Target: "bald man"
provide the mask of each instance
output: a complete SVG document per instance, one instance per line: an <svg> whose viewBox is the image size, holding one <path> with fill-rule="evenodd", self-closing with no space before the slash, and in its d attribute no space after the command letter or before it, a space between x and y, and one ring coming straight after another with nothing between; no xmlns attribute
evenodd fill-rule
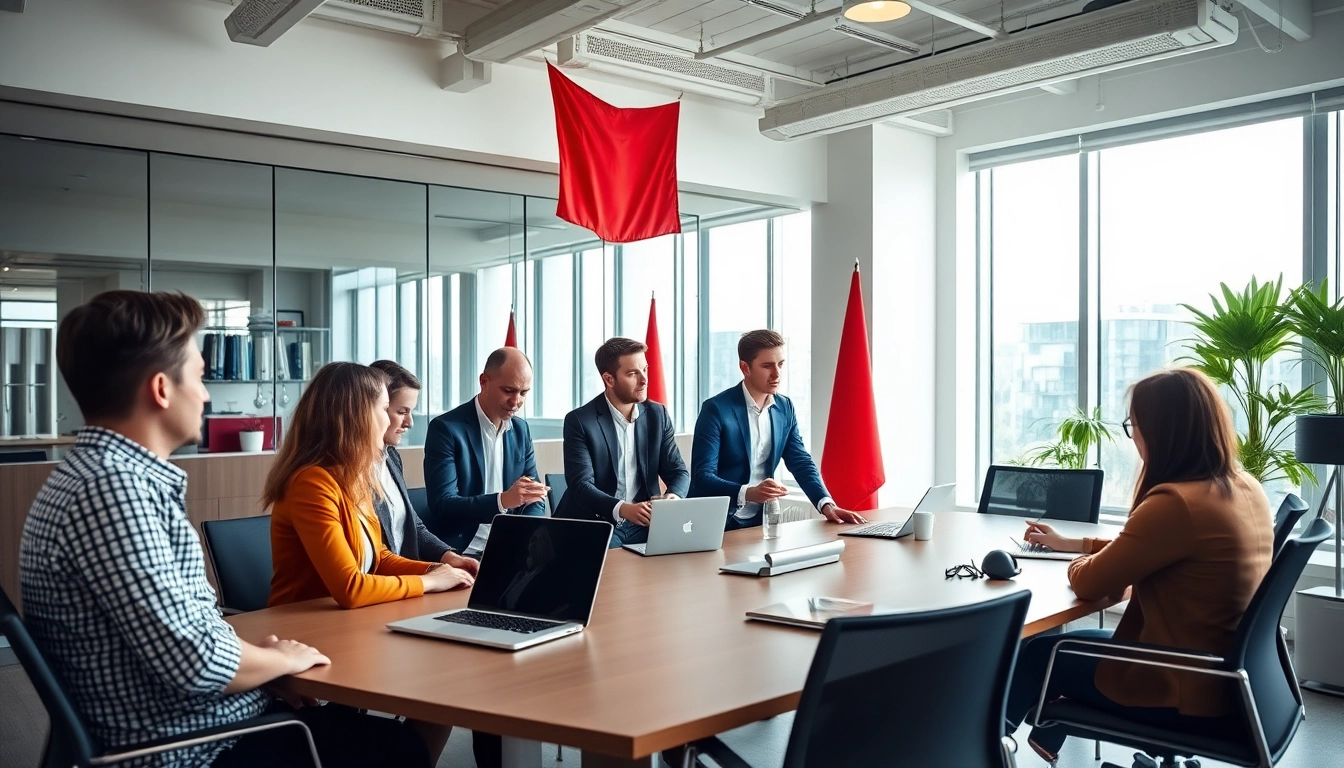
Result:
<svg viewBox="0 0 1344 768"><path fill-rule="evenodd" d="M527 422L515 415L522 407L532 387L532 368L529 359L515 348L505 347L491 353L479 378L480 392L474 399L430 421L425 448L424 471L431 514L446 544L469 555L478 555L494 515L503 513L543 516L547 487L538 481L534 450Z"/></svg>

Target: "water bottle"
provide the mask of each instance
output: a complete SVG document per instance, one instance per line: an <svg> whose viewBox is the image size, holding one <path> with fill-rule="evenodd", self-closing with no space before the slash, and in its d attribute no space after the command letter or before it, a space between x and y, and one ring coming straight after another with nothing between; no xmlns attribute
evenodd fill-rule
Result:
<svg viewBox="0 0 1344 768"><path fill-rule="evenodd" d="M779 535L779 527L782 520L782 508L778 499L771 499L763 503L762 510L762 521L763 539L777 539Z"/></svg>

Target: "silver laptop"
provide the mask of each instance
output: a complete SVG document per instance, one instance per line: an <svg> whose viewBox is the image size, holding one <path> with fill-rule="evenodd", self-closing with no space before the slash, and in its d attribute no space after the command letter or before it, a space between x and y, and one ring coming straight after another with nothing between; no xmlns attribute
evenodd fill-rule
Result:
<svg viewBox="0 0 1344 768"><path fill-rule="evenodd" d="M956 487L955 483L931 486L926 492L909 517L904 522L879 522L853 529L839 532L840 536L852 536L897 539L913 534L914 530L914 512L936 512L951 508Z"/></svg>
<svg viewBox="0 0 1344 768"><path fill-rule="evenodd" d="M721 548L729 502L728 497L706 497L702 498L657 500L652 501L652 514L646 543L624 545L625 549L647 556L717 550Z"/></svg>
<svg viewBox="0 0 1344 768"><path fill-rule="evenodd" d="M388 623L390 630L511 650L518 650L582 631L589 621L613 528L604 522L500 514L494 518L467 607Z"/></svg>

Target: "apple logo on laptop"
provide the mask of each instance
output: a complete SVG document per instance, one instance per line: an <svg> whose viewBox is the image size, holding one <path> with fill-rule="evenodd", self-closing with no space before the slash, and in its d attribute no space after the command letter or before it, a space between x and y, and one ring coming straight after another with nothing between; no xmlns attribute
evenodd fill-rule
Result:
<svg viewBox="0 0 1344 768"><path fill-rule="evenodd" d="M683 532L688 533L688 534L692 532L693 521L688 520L682 527Z"/></svg>

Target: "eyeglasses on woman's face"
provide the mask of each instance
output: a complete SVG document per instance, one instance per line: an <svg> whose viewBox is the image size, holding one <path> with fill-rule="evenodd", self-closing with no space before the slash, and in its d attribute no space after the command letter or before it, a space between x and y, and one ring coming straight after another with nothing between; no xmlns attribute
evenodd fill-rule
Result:
<svg viewBox="0 0 1344 768"><path fill-rule="evenodd" d="M1132 418L1126 418L1121 425L1127 438L1133 439L1132 428Z"/></svg>

